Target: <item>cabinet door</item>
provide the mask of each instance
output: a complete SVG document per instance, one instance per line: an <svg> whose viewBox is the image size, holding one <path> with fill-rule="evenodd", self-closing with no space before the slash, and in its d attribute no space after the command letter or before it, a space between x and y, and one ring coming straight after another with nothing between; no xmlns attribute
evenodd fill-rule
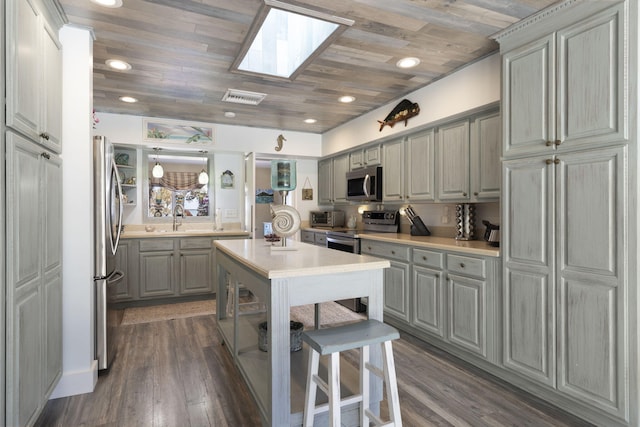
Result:
<svg viewBox="0 0 640 427"><path fill-rule="evenodd" d="M488 115L479 117L475 119L473 126L471 149L471 181L473 192L472 199L477 201L498 200L500 195L501 173L501 120L499 112L496 112Z"/></svg>
<svg viewBox="0 0 640 427"><path fill-rule="evenodd" d="M41 137L40 141L43 145L57 153L62 153L61 140L62 128L62 51L61 46L54 31L47 26L42 30L43 34L43 73L42 80L44 89L42 92L43 100L42 107L44 110L42 114L42 122L40 131Z"/></svg>
<svg viewBox="0 0 640 427"><path fill-rule="evenodd" d="M628 301L626 288L624 250L628 236L624 215L627 201L625 188L626 146L612 149L594 150L568 155L557 155L560 163L556 165L558 216L557 220L558 240L557 261L558 289L558 390L620 417L624 416L628 404L625 392L625 366L628 362L625 356L625 330L632 327L627 323Z"/></svg>
<svg viewBox="0 0 640 427"><path fill-rule="evenodd" d="M301 241L306 243L313 244L314 244L315 240L315 233L312 231L302 230L301 233Z"/></svg>
<svg viewBox="0 0 640 427"><path fill-rule="evenodd" d="M469 139L469 124L468 120L464 120L439 128L438 133L438 148L437 152L438 160L438 178L437 189L438 193L437 198L440 200L465 200L469 199L469 156L470 152Z"/></svg>
<svg viewBox="0 0 640 427"><path fill-rule="evenodd" d="M501 241L504 267L503 274L503 325L504 329L503 362L505 367L544 384L555 385L555 304L554 253L554 204L553 191L554 183L553 166L546 165L546 158L536 157L529 159L507 161L503 163L503 175Z"/></svg>
<svg viewBox="0 0 640 427"><path fill-rule="evenodd" d="M385 313L408 322L410 321L409 312L409 264L390 261L391 267L385 270L384 277L384 309Z"/></svg>
<svg viewBox="0 0 640 427"><path fill-rule="evenodd" d="M332 159L326 159L318 162L318 205L324 205L333 203L333 164Z"/></svg>
<svg viewBox="0 0 640 427"><path fill-rule="evenodd" d="M349 170L349 154L344 154L333 159L333 199L334 203L346 203L347 199L347 184L346 175Z"/></svg>
<svg viewBox="0 0 640 427"><path fill-rule="evenodd" d="M406 197L407 201L420 200L435 200L435 171L436 167L435 152L435 131L432 129L422 133L408 137L406 146L407 148Z"/></svg>
<svg viewBox="0 0 640 427"><path fill-rule="evenodd" d="M32 1L24 0L6 1L7 24L6 39L7 72L6 79L7 96L6 105L6 121L8 126L21 132L33 140L39 140L41 104L42 97L40 95L42 72L40 55L41 51L41 22L38 11L34 9Z"/></svg>
<svg viewBox="0 0 640 427"><path fill-rule="evenodd" d="M211 249L202 249L198 250L181 251L180 255L180 295L200 294L213 292L214 288L213 278L212 276L213 270L212 253Z"/></svg>
<svg viewBox="0 0 640 427"><path fill-rule="evenodd" d="M141 252L139 256L140 267L139 271L140 275L140 298L148 298L162 296L171 296L175 294L174 285L174 264L173 251L160 251L156 252Z"/></svg>
<svg viewBox="0 0 640 427"><path fill-rule="evenodd" d="M486 309L487 297L487 285L485 281L449 274L447 280L448 314L448 339L450 343L470 351L485 358L487 357L487 313Z"/></svg>
<svg viewBox="0 0 640 427"><path fill-rule="evenodd" d="M136 278L132 277L133 273L131 266L135 263L131 262L134 257L135 250L133 250L133 246L136 244L135 241L121 239L116 254L116 268L124 273L124 277L116 287L115 298L116 301L125 301L134 299L135 295L134 286L137 282Z"/></svg>
<svg viewBox="0 0 640 427"><path fill-rule="evenodd" d="M620 4L557 33L558 65L558 116L558 138L561 142L560 148L568 148L598 142L618 142L626 139L626 130L627 110L626 105L625 64L628 59L625 49L624 5Z"/></svg>
<svg viewBox="0 0 640 427"><path fill-rule="evenodd" d="M445 293L442 283L442 271L421 267L413 266L413 279L412 283L413 291L413 307L412 322L415 327L424 331L442 338L445 336Z"/></svg>
<svg viewBox="0 0 640 427"><path fill-rule="evenodd" d="M349 155L350 163L350 170L354 170L362 168L365 166L364 155L364 154L363 150L357 150L353 152L352 151Z"/></svg>
<svg viewBox="0 0 640 427"><path fill-rule="evenodd" d="M556 139L555 128L555 38L553 34L539 40L504 54L503 59L503 105L504 127L503 131L505 156L541 153L549 151L547 143Z"/></svg>
<svg viewBox="0 0 640 427"><path fill-rule="evenodd" d="M383 179L383 200L388 202L404 200L404 175L405 171L404 164L405 160L404 153L404 139L394 140L383 145L384 158Z"/></svg>

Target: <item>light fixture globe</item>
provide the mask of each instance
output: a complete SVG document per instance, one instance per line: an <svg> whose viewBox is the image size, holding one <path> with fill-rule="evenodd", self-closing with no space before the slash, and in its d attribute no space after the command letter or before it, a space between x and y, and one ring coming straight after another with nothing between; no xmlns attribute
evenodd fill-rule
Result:
<svg viewBox="0 0 640 427"><path fill-rule="evenodd" d="M152 170L152 176L155 178L162 178L164 174L164 171L162 166L161 166L157 161Z"/></svg>
<svg viewBox="0 0 640 427"><path fill-rule="evenodd" d="M204 169L199 173L198 178L199 185L200 184L204 185L208 184L209 180L209 178L207 173Z"/></svg>

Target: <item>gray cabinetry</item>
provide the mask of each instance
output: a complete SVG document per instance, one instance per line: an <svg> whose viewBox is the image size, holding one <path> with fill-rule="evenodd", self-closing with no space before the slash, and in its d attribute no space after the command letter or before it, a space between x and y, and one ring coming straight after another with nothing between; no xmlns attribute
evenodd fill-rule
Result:
<svg viewBox="0 0 640 427"><path fill-rule="evenodd" d="M310 244L314 244L318 246L326 247L326 231L319 231L317 232L309 230L301 230L301 239L302 241Z"/></svg>
<svg viewBox="0 0 640 427"><path fill-rule="evenodd" d="M526 33L514 32L499 40L503 51L504 139L501 240L503 259L504 367L537 385L531 390L546 390L544 397L601 425L638 425L638 411L630 396L637 396L638 383L627 379L637 370L636 350L628 347L636 338L636 292L628 287L629 259L635 259L627 242L635 216L629 217L630 195L638 191L635 182L630 193L628 161L635 163L635 152L627 144L627 94L626 78L629 55L625 47L627 19L625 3L584 2L530 25Z"/></svg>
<svg viewBox="0 0 640 427"><path fill-rule="evenodd" d="M349 154L344 154L333 158L333 203L347 203L347 184L346 175L349 170Z"/></svg>
<svg viewBox="0 0 640 427"><path fill-rule="evenodd" d="M438 129L437 152L437 198L440 200L465 200L469 199L470 187L469 174L470 170L469 163L470 156L469 131L469 121L465 119L461 121L456 122L443 126Z"/></svg>
<svg viewBox="0 0 640 427"><path fill-rule="evenodd" d="M414 248L412 259L413 263L412 268L413 312L411 322L417 328L441 339L445 337L446 290L443 285L444 254L440 252L431 250Z"/></svg>
<svg viewBox="0 0 640 427"><path fill-rule="evenodd" d="M321 205L333 204L333 160L329 158L318 162L318 204Z"/></svg>
<svg viewBox="0 0 640 427"><path fill-rule="evenodd" d="M12 208L6 217L7 249L6 280L6 419L7 425L28 425L34 423L61 375L62 367L62 203L62 164L60 158L31 141L10 131L6 135L6 204Z"/></svg>
<svg viewBox="0 0 640 427"><path fill-rule="evenodd" d="M50 25L45 16L46 9L38 2L26 0L9 0L6 4L7 35L6 39L7 71L6 125L57 153L61 153L61 121L62 99L61 95L62 59L61 46L57 38L57 29L63 22Z"/></svg>
<svg viewBox="0 0 640 427"><path fill-rule="evenodd" d="M501 130L501 117L498 111L478 116L473 121L471 131L470 179L471 185L471 201L475 201L479 202L491 200L498 200L500 196L501 180L501 151L502 147Z"/></svg>
<svg viewBox="0 0 640 427"><path fill-rule="evenodd" d="M406 201L433 201L435 198L435 130L431 129L408 137L406 144L407 167L406 172Z"/></svg>
<svg viewBox="0 0 640 427"><path fill-rule="evenodd" d="M400 139L388 142L383 145L383 157L384 161L383 178L383 200L387 202L400 201L404 200L405 196L404 182L405 180L405 168L404 139Z"/></svg>
<svg viewBox="0 0 640 427"><path fill-rule="evenodd" d="M353 170L362 168L367 167L380 165L382 162L381 153L381 149L380 145L375 145L359 149L349 153L350 165L350 169Z"/></svg>
<svg viewBox="0 0 640 427"><path fill-rule="evenodd" d="M313 231L303 230L301 230L301 241L306 243L313 244L314 244L315 234Z"/></svg>
<svg viewBox="0 0 640 427"><path fill-rule="evenodd" d="M137 296L138 270L139 268L138 264L137 241L126 239L120 239L116 256L117 269L123 272L124 276L116 288L116 293L115 297L116 301L127 301L135 299Z"/></svg>
<svg viewBox="0 0 640 427"><path fill-rule="evenodd" d="M391 264L390 268L385 269L384 278L384 309L385 315L390 315L402 320L404 322L409 322L410 318L410 310L409 306L410 298L410 291L409 258L410 247L406 245L400 245L371 241L367 241L361 245L361 253L389 259Z"/></svg>
<svg viewBox="0 0 640 427"><path fill-rule="evenodd" d="M173 296L176 294L176 269L174 263L174 239L144 239L139 241L139 272L140 276L139 293L139 298L151 298Z"/></svg>
<svg viewBox="0 0 640 427"><path fill-rule="evenodd" d="M212 293L214 289L213 276L213 255L211 238L191 238L179 240L180 277L179 284L180 288L179 291L180 295L185 295L207 293Z"/></svg>

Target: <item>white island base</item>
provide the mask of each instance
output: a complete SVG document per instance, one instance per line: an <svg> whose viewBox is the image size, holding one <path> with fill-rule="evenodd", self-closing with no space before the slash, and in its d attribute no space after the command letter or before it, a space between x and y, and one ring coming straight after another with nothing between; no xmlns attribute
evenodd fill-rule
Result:
<svg viewBox="0 0 640 427"><path fill-rule="evenodd" d="M368 297L368 318L383 321L383 269L389 267L388 261L372 257L351 254L306 244L299 244L296 251L273 252L263 241L248 240L215 241L217 272L217 307L218 329L259 407L265 426L301 426L305 389L308 349L305 344L301 351L290 353L290 307L358 297ZM233 287L236 295L240 285L252 292L266 307L266 311L242 312L236 297L229 316L227 310L227 286ZM358 389L357 372L342 363L343 397L352 394ZM370 394L373 410L377 412L382 395L382 382L372 377ZM343 425L359 425L358 404L343 409ZM267 331L268 351L264 352L258 349L259 323L267 321L269 326ZM380 366L381 358L379 350L372 348L372 362ZM316 425L326 424L327 414L316 416ZM322 393L318 393L318 403L326 400ZM321 375L326 374L326 368L321 368Z"/></svg>

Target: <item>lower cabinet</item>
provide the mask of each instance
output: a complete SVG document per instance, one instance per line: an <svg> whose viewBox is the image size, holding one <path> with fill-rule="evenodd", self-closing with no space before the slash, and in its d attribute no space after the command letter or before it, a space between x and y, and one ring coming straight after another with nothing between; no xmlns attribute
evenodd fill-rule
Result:
<svg viewBox="0 0 640 427"><path fill-rule="evenodd" d="M214 238L208 237L178 237L170 238L121 239L118 251L118 268L126 275L117 290L117 301L122 303L144 300L148 300L211 294L214 293L214 253L213 244Z"/></svg>
<svg viewBox="0 0 640 427"><path fill-rule="evenodd" d="M301 230L301 241L306 243L313 244L319 246L326 247L326 232L323 231L317 232L309 230Z"/></svg>
<svg viewBox="0 0 640 427"><path fill-rule="evenodd" d="M380 242L363 239L362 253L390 259L391 267L385 270L385 319L399 328L460 355L478 357L497 365L499 356L498 345L501 333L499 314L499 258L487 256L461 254L454 252L427 249L419 247Z"/></svg>

